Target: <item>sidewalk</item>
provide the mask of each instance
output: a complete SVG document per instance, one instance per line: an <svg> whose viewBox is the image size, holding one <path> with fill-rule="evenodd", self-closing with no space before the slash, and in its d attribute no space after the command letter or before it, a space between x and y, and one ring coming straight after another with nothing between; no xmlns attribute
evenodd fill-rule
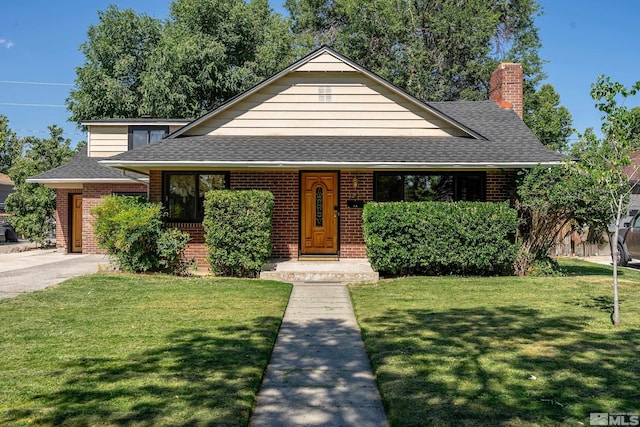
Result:
<svg viewBox="0 0 640 427"><path fill-rule="evenodd" d="M250 423L252 427L273 426L368 426L383 427L388 425L372 371L354 314L346 285L334 283L295 283L257 400L257 406Z"/></svg>

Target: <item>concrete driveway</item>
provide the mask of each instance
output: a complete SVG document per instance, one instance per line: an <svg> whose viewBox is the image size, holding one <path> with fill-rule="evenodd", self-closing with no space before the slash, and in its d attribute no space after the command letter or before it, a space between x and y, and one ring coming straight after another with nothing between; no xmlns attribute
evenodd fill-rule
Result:
<svg viewBox="0 0 640 427"><path fill-rule="evenodd" d="M97 272L100 266L108 266L109 262L107 257L103 255L81 255L60 253L53 249L37 249L15 253L0 253L0 299L11 298L24 293L40 290L68 279L74 277Z"/></svg>

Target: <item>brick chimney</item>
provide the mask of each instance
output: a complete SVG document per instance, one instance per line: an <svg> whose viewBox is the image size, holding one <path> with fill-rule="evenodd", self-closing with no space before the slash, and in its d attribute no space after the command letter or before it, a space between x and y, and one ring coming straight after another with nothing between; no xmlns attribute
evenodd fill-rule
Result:
<svg viewBox="0 0 640 427"><path fill-rule="evenodd" d="M496 70L492 73L490 81L490 91L489 93L490 99L496 101L500 107L514 110L518 116L523 117L523 70L521 64L515 63L501 63Z"/></svg>

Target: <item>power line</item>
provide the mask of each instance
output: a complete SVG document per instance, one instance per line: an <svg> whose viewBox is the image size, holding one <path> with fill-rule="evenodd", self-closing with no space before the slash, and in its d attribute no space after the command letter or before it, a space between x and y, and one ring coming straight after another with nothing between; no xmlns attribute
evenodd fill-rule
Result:
<svg viewBox="0 0 640 427"><path fill-rule="evenodd" d="M70 83L66 83L44 82L40 82L24 81L4 80L0 80L0 83L13 84L37 85L59 86L74 86L74 84Z"/></svg>
<svg viewBox="0 0 640 427"><path fill-rule="evenodd" d="M14 128L16 129L11 129L14 131L23 134L32 134L36 133L43 134L50 134L49 130L27 129ZM73 135L84 137L85 135L86 134L76 131L64 131L63 134L68 136Z"/></svg>
<svg viewBox="0 0 640 427"><path fill-rule="evenodd" d="M12 103L0 102L0 105L13 106L35 107L65 107L65 105L59 104L41 104L21 103Z"/></svg>

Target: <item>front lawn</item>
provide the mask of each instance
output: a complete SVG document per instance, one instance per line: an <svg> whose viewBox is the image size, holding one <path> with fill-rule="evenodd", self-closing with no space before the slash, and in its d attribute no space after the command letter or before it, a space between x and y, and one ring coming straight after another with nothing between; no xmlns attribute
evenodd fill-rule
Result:
<svg viewBox="0 0 640 427"><path fill-rule="evenodd" d="M5 425L231 425L246 426L262 374L267 364L288 299L291 286L283 283L252 280L232 280L130 275L92 275L73 279L53 288L0 302L0 424Z"/></svg>
<svg viewBox="0 0 640 427"><path fill-rule="evenodd" d="M525 278L503 277L481 278L441 277L404 278L365 285L351 285L351 293L355 310L374 369L390 422L394 426L531 426L589 425L590 412L640 413L640 272L624 269L620 278L622 328L615 330L611 321L613 291L610 267L568 260L561 263L572 276L552 278Z"/></svg>

